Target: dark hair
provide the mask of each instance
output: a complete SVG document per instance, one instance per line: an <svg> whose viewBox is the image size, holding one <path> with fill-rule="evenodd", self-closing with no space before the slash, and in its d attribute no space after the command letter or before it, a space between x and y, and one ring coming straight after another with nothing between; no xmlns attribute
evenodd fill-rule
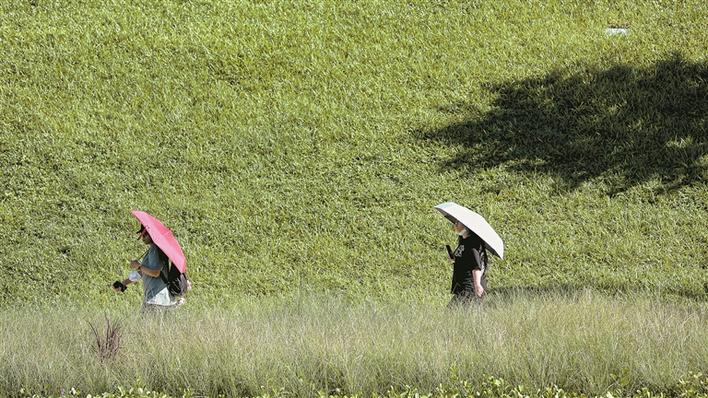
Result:
<svg viewBox="0 0 708 398"><path fill-rule="evenodd" d="M484 241L481 238L481 237L471 230L465 226L465 228L468 232L469 234L467 238L467 239L471 238L482 243L482 245L484 245ZM459 236L459 241L460 241L464 238L461 236Z"/></svg>

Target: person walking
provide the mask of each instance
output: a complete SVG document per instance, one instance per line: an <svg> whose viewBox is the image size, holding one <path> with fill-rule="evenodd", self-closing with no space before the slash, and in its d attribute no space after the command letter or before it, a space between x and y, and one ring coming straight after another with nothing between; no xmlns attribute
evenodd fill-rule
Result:
<svg viewBox="0 0 708 398"><path fill-rule="evenodd" d="M453 223L453 228L458 237L458 245L454 251L448 246L448 257L453 266L451 290L453 296L448 306L452 307L461 304L467 304L476 299L481 299L487 291L486 274L488 267L488 251L502 258L504 253L504 244L500 237L482 216L468 209L453 202L445 202L434 207Z"/></svg>
<svg viewBox="0 0 708 398"><path fill-rule="evenodd" d="M453 269L451 289L453 296L447 307L452 307L469 303L475 298L481 299L484 295L486 291L486 282L487 254L485 249L483 240L477 235L471 231L459 221L455 221L453 225L454 230L458 236L458 244L456 248L452 253L450 260L453 264Z"/></svg>
<svg viewBox="0 0 708 398"><path fill-rule="evenodd" d="M169 308L183 303L183 299L177 299L170 296L167 282L163 274L166 270L168 266L168 258L165 254L152 240L152 239L143 225L138 232L139 238L148 246L148 250L142 258L142 261L132 260L129 264L132 270L128 278L121 282L114 282L113 289L117 292L121 293L126 290L128 285L136 282L142 279L143 285L143 300L141 308L142 313L158 311Z"/></svg>

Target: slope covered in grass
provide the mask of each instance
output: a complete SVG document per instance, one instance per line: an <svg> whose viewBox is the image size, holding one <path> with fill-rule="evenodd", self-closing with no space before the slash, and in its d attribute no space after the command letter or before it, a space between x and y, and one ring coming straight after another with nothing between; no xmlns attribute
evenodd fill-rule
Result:
<svg viewBox="0 0 708 398"><path fill-rule="evenodd" d="M561 6L522 2L428 1L297 2L199 1L135 2L87 0L73 3L9 0L0 5L0 305L28 302L47 303L63 298L80 302L114 302L107 284L127 272L127 261L143 253L132 233L137 227L128 210L136 208L151 212L173 229L185 248L197 302L224 302L232 296L332 289L356 296L444 295L450 279L443 245L454 240L448 224L431 209L437 203L451 199L483 213L507 243L507 259L494 261L489 279L492 288L586 286L609 290L642 289L705 299L708 237L708 153L706 140L708 11L704 2L567 2ZM604 30L611 25L630 26L628 36L608 36Z"/></svg>

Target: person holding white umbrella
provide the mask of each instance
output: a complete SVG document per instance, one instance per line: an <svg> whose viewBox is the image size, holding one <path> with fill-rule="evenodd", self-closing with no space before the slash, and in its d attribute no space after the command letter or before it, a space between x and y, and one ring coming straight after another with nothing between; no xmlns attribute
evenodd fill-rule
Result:
<svg viewBox="0 0 708 398"><path fill-rule="evenodd" d="M468 209L453 202L446 202L434 207L439 211L449 220L453 223L453 227L458 236L458 244L454 252L448 247L449 260L453 263L453 270L451 290L453 297L450 302L449 307L468 303L475 298L481 299L486 291L486 272L488 265L487 250L503 259L504 246L501 239L482 216Z"/></svg>

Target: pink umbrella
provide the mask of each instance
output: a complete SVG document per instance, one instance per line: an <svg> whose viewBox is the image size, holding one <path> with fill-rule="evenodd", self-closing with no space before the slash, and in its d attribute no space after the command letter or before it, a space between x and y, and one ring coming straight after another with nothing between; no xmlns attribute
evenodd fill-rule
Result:
<svg viewBox="0 0 708 398"><path fill-rule="evenodd" d="M153 241L165 254L182 274L186 272L186 260L182 250L176 239L170 230L166 227L157 219L151 215L143 211L133 210L131 212L145 228Z"/></svg>

